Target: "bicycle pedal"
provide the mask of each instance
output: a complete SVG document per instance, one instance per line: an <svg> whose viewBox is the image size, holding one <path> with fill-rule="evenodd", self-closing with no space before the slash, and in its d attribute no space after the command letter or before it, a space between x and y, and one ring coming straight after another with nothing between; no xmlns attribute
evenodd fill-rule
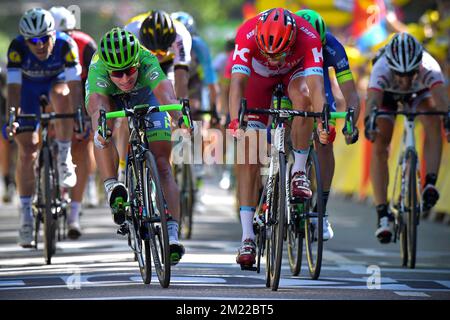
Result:
<svg viewBox="0 0 450 320"><path fill-rule="evenodd" d="M246 271L257 271L257 267L253 266L240 265L241 269L241 270Z"/></svg>
<svg viewBox="0 0 450 320"><path fill-rule="evenodd" d="M300 204L305 202L305 199L301 198L293 197L290 198L290 203L293 204Z"/></svg>
<svg viewBox="0 0 450 320"><path fill-rule="evenodd" d="M129 232L129 228L127 224L126 223L122 224L119 228L118 227L117 234L119 234L123 236L127 235Z"/></svg>

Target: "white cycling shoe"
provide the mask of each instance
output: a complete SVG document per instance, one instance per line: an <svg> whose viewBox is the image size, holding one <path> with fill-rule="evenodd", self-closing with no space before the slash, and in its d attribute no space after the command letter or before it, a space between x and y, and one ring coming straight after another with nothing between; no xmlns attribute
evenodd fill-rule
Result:
<svg viewBox="0 0 450 320"><path fill-rule="evenodd" d="M334 232L326 216L323 219L323 241L327 241L332 239L334 236ZM315 239L317 239L317 230L318 232L317 223L317 218L312 218L311 220L312 224L316 227L315 230Z"/></svg>
<svg viewBox="0 0 450 320"><path fill-rule="evenodd" d="M66 188L72 188L76 185L77 179L75 171L75 166L73 163L71 158L69 158L64 162L62 162L58 163L58 167L59 181L61 187Z"/></svg>

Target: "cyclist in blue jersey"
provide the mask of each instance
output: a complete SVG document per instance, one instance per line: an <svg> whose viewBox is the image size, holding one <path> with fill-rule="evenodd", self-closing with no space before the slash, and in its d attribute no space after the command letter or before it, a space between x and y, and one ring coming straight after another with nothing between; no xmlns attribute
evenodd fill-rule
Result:
<svg viewBox="0 0 450 320"><path fill-rule="evenodd" d="M78 58L78 49L76 43L67 34L55 31L55 24L53 16L49 11L39 8L34 8L24 13L20 20L19 26L20 34L11 43L8 50L7 79L8 107L14 107L21 113L40 113L40 106L39 99L42 94L49 97L50 104L56 113L66 113L73 112L82 102L82 88L80 79L81 69ZM33 217L31 203L34 190L35 173L33 164L36 160L39 140L38 133L38 121L20 120L20 125L34 125L37 129L33 132L27 132L15 136L15 140L18 146L18 158L16 172L16 182L21 204L21 227L19 233L19 244L23 247L29 247L33 245ZM76 176L71 154L71 141L74 129L74 121L69 119L55 121L55 139L58 146L58 169L61 187L72 188L76 183ZM5 130L14 133L19 124L15 123L11 128Z"/></svg>
<svg viewBox="0 0 450 320"><path fill-rule="evenodd" d="M351 72L347 55L343 46L331 33L327 31L326 25L322 18L316 11L305 9L295 13L309 22L314 27L321 37L324 63L323 69L324 73L324 82L326 98L332 112L336 111L336 103L333 95L329 72L330 67L334 68L336 75L337 81L347 104L347 111L354 109L355 114L354 123L356 123L359 116L360 106L359 98L354 80ZM318 155L321 166L321 175L323 180L324 200L325 211L331 187L335 166L335 162L332 143L318 147ZM323 238L325 241L331 239L334 234L326 216L324 219ZM343 131L347 144L354 144L358 139L358 130L357 127L351 136L346 131L345 125ZM330 142L334 141L336 134L334 127L336 123L330 123Z"/></svg>
<svg viewBox="0 0 450 320"><path fill-rule="evenodd" d="M202 91L203 85L207 86L209 91L209 102L210 106L216 106L218 95L218 81L212 65L212 61L210 51L207 44L197 33L195 22L192 16L185 12L179 11L171 14L171 18L179 21L184 24L187 29L190 33L192 38L191 63L189 71L190 75L188 85L190 102L193 109L200 109L202 104Z"/></svg>

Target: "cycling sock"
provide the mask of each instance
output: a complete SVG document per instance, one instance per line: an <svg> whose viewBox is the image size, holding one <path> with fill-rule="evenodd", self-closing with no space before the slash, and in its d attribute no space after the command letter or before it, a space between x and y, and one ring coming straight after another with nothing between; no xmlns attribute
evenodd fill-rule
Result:
<svg viewBox="0 0 450 320"><path fill-rule="evenodd" d="M251 239L254 240L255 236L253 228L253 218L255 211L255 207L245 206L240 206L240 214L242 229L242 237L241 241L243 241L247 239Z"/></svg>
<svg viewBox="0 0 450 320"><path fill-rule="evenodd" d="M71 141L64 141L56 140L56 142L58 146L58 157L60 162L66 162L69 156L71 160Z"/></svg>
<svg viewBox="0 0 450 320"><path fill-rule="evenodd" d="M434 173L428 173L425 178L425 186L429 184L434 185L436 184L437 179L437 175Z"/></svg>
<svg viewBox="0 0 450 320"><path fill-rule="evenodd" d="M307 149L303 150L297 149L299 150L293 149L294 159L294 163L291 170L291 174L295 174L294 173L299 171L306 172L306 164L309 152L309 146Z"/></svg>
<svg viewBox="0 0 450 320"><path fill-rule="evenodd" d="M31 197L32 196L21 196L20 199L21 206L21 210L20 221L21 225L33 224L33 216L31 202L32 202Z"/></svg>
<svg viewBox="0 0 450 320"><path fill-rule="evenodd" d="M376 206L376 210L378 215L378 220L379 220L384 217L387 217L389 215L388 212L388 205L386 204L381 204Z"/></svg>
<svg viewBox="0 0 450 320"><path fill-rule="evenodd" d="M179 226L177 222L177 221L172 219L172 220L167 221L167 225L169 238L169 242L174 241L178 241L178 230Z"/></svg>
<svg viewBox="0 0 450 320"><path fill-rule="evenodd" d="M114 184L118 182L116 178L114 176L113 178L109 178L105 180L104 181L104 185L105 191L107 194L109 189L110 190Z"/></svg>
<svg viewBox="0 0 450 320"><path fill-rule="evenodd" d="M70 213L70 214L67 221L69 224L74 222L78 222L79 220L79 215L81 207L81 203L76 201L72 201L70 205L71 208Z"/></svg>

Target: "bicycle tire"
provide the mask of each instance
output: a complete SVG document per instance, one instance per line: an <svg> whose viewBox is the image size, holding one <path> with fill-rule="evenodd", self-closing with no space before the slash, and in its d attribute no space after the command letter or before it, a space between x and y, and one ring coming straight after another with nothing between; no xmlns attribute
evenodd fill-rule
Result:
<svg viewBox="0 0 450 320"><path fill-rule="evenodd" d="M191 239L192 235L193 214L194 192L193 178L192 173L192 167L188 164L184 164L181 169L182 171L182 182L180 188L181 189L180 196L180 203L181 201L180 209L180 222L181 237L184 239Z"/></svg>
<svg viewBox="0 0 450 320"><path fill-rule="evenodd" d="M293 276L297 276L300 274L302 261L304 232L301 228L300 223L301 218L298 214L296 215L292 212L288 212L291 216L290 222L287 226L287 245L288 257L291 273ZM286 179L288 182L288 186L290 189L290 174L293 163L291 158L288 163L286 174L287 175ZM290 206L290 211L294 210L295 203ZM290 195L290 191L288 194Z"/></svg>
<svg viewBox="0 0 450 320"><path fill-rule="evenodd" d="M136 242L139 248L134 248L135 259L138 263L142 279L145 284L150 284L151 282L152 271L150 245L149 240L141 236L138 218L139 212L143 212L142 207L137 208L133 205L140 202L136 202L133 197L138 193L135 192L137 181L137 172L142 172L142 167L140 170L136 170L134 161L129 157L127 163L125 183L130 195L129 203L130 201L131 218L127 217L128 221L131 221L129 238L128 240L130 246L133 238L139 239Z"/></svg>
<svg viewBox="0 0 450 320"><path fill-rule="evenodd" d="M402 202L402 182L403 168L402 166L403 158L400 158L395 171L393 183L393 187L391 201L391 210L394 214L394 243L398 239L400 242L400 257L402 262L402 266L405 267L407 264L408 259L406 231L406 225L404 221L404 213L402 210L403 206L401 202Z"/></svg>
<svg viewBox="0 0 450 320"><path fill-rule="evenodd" d="M268 239L269 246L271 247L270 254L268 254L268 259L270 259L269 271L270 275L270 286L273 292L274 291L278 290L281 272L281 268L283 252L284 232L284 227L286 215L286 162L284 153L279 152L279 169L275 179L273 196L273 200L271 204L271 208L272 214L270 215L272 220L270 224L271 229L270 236ZM276 211L273 210L276 206Z"/></svg>
<svg viewBox="0 0 450 320"><path fill-rule="evenodd" d="M162 191L158 172L154 156L148 151L146 151L144 159L144 180L144 195L148 200L144 201L150 215L150 220L147 225L149 229L151 251L156 273L160 283L163 288L167 288L170 284L171 266L169 240L168 236L167 219L165 208L165 202ZM150 199L146 197L150 196Z"/></svg>
<svg viewBox="0 0 450 320"><path fill-rule="evenodd" d="M55 236L55 226L56 222L53 216L52 209L53 211L53 203L55 191L55 178L53 169L51 161L52 161L50 149L44 146L41 152L43 159L43 166L44 172L43 176L41 175L42 180L41 181L42 185L41 185L43 193L42 193L44 204L43 202L44 238L44 255L46 263L49 265L51 264L51 259L55 252L56 241Z"/></svg>
<svg viewBox="0 0 450 320"><path fill-rule="evenodd" d="M415 268L416 261L417 241L417 234L418 216L420 212L418 204L418 195L417 162L417 157L416 153L412 151L408 151L406 157L406 165L408 169L408 182L406 185L406 204L408 209L407 212L407 226L406 231L407 237L408 267L412 269Z"/></svg>
<svg viewBox="0 0 450 320"><path fill-rule="evenodd" d="M323 192L322 181L320 173L320 165L318 159L317 154L313 148L311 148L309 154L307 162L307 175L311 183L311 189L313 192L312 198L306 202L306 209L307 214L305 224L305 234L306 254L310 276L313 280L317 280L319 277L321 269L323 248L323 219L324 215ZM311 220L317 216L317 222L314 226L313 220ZM312 212L315 207L317 208L317 212ZM317 230L317 240L316 237L316 228Z"/></svg>

